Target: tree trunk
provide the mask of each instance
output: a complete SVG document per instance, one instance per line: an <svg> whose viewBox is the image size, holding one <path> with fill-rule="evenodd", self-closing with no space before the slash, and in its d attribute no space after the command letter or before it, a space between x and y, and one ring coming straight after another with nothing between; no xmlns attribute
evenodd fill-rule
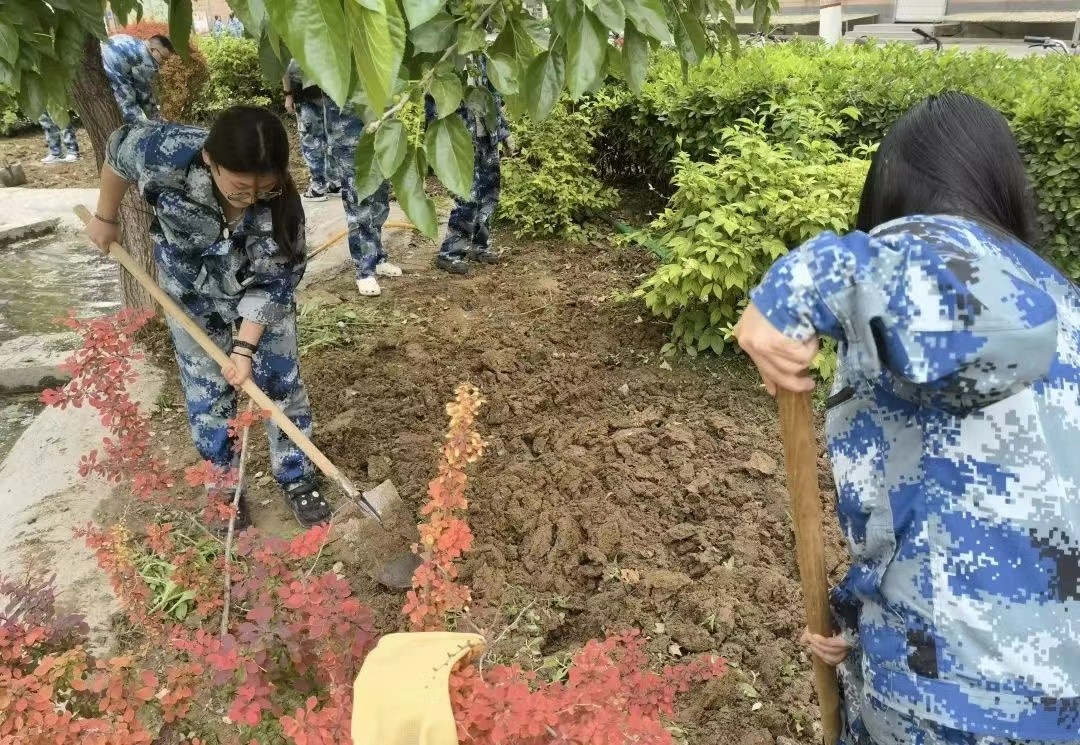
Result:
<svg viewBox="0 0 1080 745"><path fill-rule="evenodd" d="M89 135L99 171L104 161L107 138L122 122L118 107L104 73L98 40L88 34L84 43L83 58L75 78L72 91L75 107ZM151 277L157 276L149 234L152 211L138 196L134 190L128 190L120 209L121 239L125 248L144 267ZM155 307L152 299L130 275L118 268L121 273L122 302L125 307L141 309Z"/></svg>

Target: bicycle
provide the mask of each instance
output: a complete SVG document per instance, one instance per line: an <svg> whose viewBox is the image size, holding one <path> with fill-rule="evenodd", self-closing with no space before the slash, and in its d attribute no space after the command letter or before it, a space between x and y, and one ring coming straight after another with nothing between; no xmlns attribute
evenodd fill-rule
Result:
<svg viewBox="0 0 1080 745"><path fill-rule="evenodd" d="M1043 48L1052 50L1067 55L1075 55L1079 53L1075 39L1071 45L1061 40L1050 37L1042 36L1024 36L1024 42L1028 44L1029 48Z"/></svg>

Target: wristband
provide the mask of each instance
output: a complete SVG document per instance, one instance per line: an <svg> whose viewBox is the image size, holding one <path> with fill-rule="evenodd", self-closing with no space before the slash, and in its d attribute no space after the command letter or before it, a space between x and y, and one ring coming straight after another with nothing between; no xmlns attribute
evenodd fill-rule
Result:
<svg viewBox="0 0 1080 745"><path fill-rule="evenodd" d="M120 221L117 219L109 219L101 216L99 213L95 212L94 217L98 220L104 223L114 225L120 225Z"/></svg>
<svg viewBox="0 0 1080 745"><path fill-rule="evenodd" d="M244 357L248 359L253 359L253 355L244 353L233 349L230 355L234 355Z"/></svg>
<svg viewBox="0 0 1080 745"><path fill-rule="evenodd" d="M254 353L258 351L257 345L241 340L234 340L232 345L233 349L240 348L248 350Z"/></svg>

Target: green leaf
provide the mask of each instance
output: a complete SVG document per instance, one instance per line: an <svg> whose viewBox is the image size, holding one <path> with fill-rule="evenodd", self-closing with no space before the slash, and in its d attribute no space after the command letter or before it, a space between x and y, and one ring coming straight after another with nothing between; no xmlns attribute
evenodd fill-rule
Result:
<svg viewBox="0 0 1080 745"><path fill-rule="evenodd" d="M467 96L465 105L479 121L482 120L487 132L494 132L498 126L498 115L494 98L488 87L471 86Z"/></svg>
<svg viewBox="0 0 1080 745"><path fill-rule="evenodd" d="M447 117L434 123L428 129L425 139L425 150L427 158L438 178L451 191L461 197L468 199L472 190L474 166L474 151L472 138L461 117Z"/></svg>
<svg viewBox="0 0 1080 745"><path fill-rule="evenodd" d="M445 50L453 41L455 37L455 20L446 13L440 13L427 22L409 31L409 37L413 44L414 50L420 53L436 53Z"/></svg>
<svg viewBox="0 0 1080 745"><path fill-rule="evenodd" d="M526 88L532 94L527 103L530 116L535 122L543 121L557 102L565 83L566 69L561 46L556 46L552 50L543 52L536 57L530 65L526 74Z"/></svg>
<svg viewBox="0 0 1080 745"><path fill-rule="evenodd" d="M412 222L426 236L433 239L438 236L438 226L434 204L424 191L424 172L420 169L422 164L415 149L410 147L403 163L391 179L396 199Z"/></svg>
<svg viewBox="0 0 1080 745"><path fill-rule="evenodd" d="M24 71L22 78L22 85L19 91L19 106L23 113L31 120L36 120L45 111L47 104L47 92L40 74L30 71Z"/></svg>
<svg viewBox="0 0 1080 745"><path fill-rule="evenodd" d="M19 45L19 38L16 29L6 24L0 23L0 58L14 65L18 59Z"/></svg>
<svg viewBox="0 0 1080 745"><path fill-rule="evenodd" d="M404 17L400 8L398 0L385 0L385 9L393 56L391 60L391 90L400 72L408 35Z"/></svg>
<svg viewBox="0 0 1080 745"><path fill-rule="evenodd" d="M403 0L404 10L409 22L409 28L415 28L427 22L437 15L443 8L445 4L445 0Z"/></svg>
<svg viewBox="0 0 1080 745"><path fill-rule="evenodd" d="M517 77L517 63L513 58L503 54L495 54L488 59L488 75L495 88L503 94L511 95L517 93L519 88Z"/></svg>
<svg viewBox="0 0 1080 745"><path fill-rule="evenodd" d="M394 118L383 123L376 132L374 139L374 147L380 170L384 174L392 174L396 172L405 158L408 141L405 129L401 122Z"/></svg>
<svg viewBox="0 0 1080 745"><path fill-rule="evenodd" d="M455 113L461 102L463 94L463 90L461 81L457 74L447 69L443 69L432 80L428 91L435 102L438 118L443 118Z"/></svg>
<svg viewBox="0 0 1080 745"><path fill-rule="evenodd" d="M181 59L190 60L190 38L192 30L192 0L169 0L168 11L169 37Z"/></svg>
<svg viewBox="0 0 1080 745"><path fill-rule="evenodd" d="M284 75L286 70L286 66L281 60L279 54L273 47L273 42L268 34L260 35L258 52L260 67L265 77L270 80L280 80Z"/></svg>
<svg viewBox="0 0 1080 745"><path fill-rule="evenodd" d="M457 41L457 52L463 55L483 49L486 42L486 38L483 29L468 27L459 31Z"/></svg>
<svg viewBox="0 0 1080 745"><path fill-rule="evenodd" d="M623 47L623 59L626 71L626 79L632 91L636 94L640 94L648 71L649 45L647 38L639 32L633 23L627 21Z"/></svg>
<svg viewBox="0 0 1080 745"><path fill-rule="evenodd" d="M661 0L623 0L627 19L633 23L643 34L663 43L671 43L672 37L667 22Z"/></svg>
<svg viewBox="0 0 1080 745"><path fill-rule="evenodd" d="M572 24L567 40L568 58L567 70L570 94L575 100L592 87L602 74L607 50L607 31L603 24L589 10L584 10Z"/></svg>
<svg viewBox="0 0 1080 745"><path fill-rule="evenodd" d="M586 0L586 5L608 29L622 35L624 34L626 11L622 0Z"/></svg>
<svg viewBox="0 0 1080 745"><path fill-rule="evenodd" d="M359 202L375 193L385 179L379 167L375 151L375 136L365 131L361 136L357 146L354 159L355 173L354 185Z"/></svg>
<svg viewBox="0 0 1080 745"><path fill-rule="evenodd" d="M386 108L392 91L393 79L401 61L401 53L395 53L383 0L369 0L363 5L357 0L345 0L344 14L357 71L367 100L371 107L380 112ZM380 4L380 11L373 10L368 6L373 3Z"/></svg>
<svg viewBox="0 0 1080 745"><path fill-rule="evenodd" d="M340 106L344 104L349 94L352 63L351 49L341 0L265 0L272 27L280 35L305 72Z"/></svg>
<svg viewBox="0 0 1080 745"><path fill-rule="evenodd" d="M675 33L676 45L682 58L689 63L693 65L699 64L706 54L707 46L704 31L698 19L685 12L675 14Z"/></svg>

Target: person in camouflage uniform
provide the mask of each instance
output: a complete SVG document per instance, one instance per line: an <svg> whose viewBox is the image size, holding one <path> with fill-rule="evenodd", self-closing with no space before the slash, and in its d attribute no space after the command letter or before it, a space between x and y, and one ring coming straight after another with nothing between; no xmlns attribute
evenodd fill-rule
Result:
<svg viewBox="0 0 1080 745"><path fill-rule="evenodd" d="M330 158L326 103L328 99L319 87L304 79L298 63L294 58L287 67L283 81L286 109L297 116L298 130L300 137L301 152L310 173L309 188L300 196L307 201L326 201L328 193L340 193L341 188L340 179L335 165Z"/></svg>
<svg viewBox="0 0 1080 745"><path fill-rule="evenodd" d="M230 367L220 368L175 321L169 320L194 443L203 458L220 467L230 467L235 456L226 420L236 415L236 390L249 376L307 436L312 432L312 415L298 365L295 289L305 269L304 216L299 196L288 172L289 144L283 125L274 114L262 108L239 106L223 111L210 130L164 122L123 126L110 136L97 210L88 230L96 244L104 248L117 237L116 214L129 183L154 210L151 234L160 285L222 349L231 350ZM328 520L331 512L315 481L312 463L272 422L267 422L272 472L297 520L306 527ZM232 496L212 493L212 499ZM246 522L246 506L239 517Z"/></svg>
<svg viewBox="0 0 1080 745"><path fill-rule="evenodd" d="M114 35L101 42L101 53L105 74L112 90L124 122L130 124L159 119L159 108L153 93L153 82L158 73L159 66L175 52L174 47L167 36L156 35L145 41L126 35Z"/></svg>
<svg viewBox="0 0 1080 745"><path fill-rule="evenodd" d="M44 131L46 143L49 151L48 155L42 158L41 162L45 164L68 163L76 162L80 156L79 147L73 123L69 122L62 130L48 114L44 112L39 119L39 124Z"/></svg>
<svg viewBox="0 0 1080 745"><path fill-rule="evenodd" d="M389 262L382 243L382 228L389 214L390 183L384 181L375 192L361 200L356 189L354 163L356 149L365 124L349 103L341 108L318 87L305 80L297 63L294 59L289 65L284 81L287 97L286 105L299 110L302 105L311 108L310 120L316 132L310 152L316 167L312 169L313 186L323 146L321 138L325 137L325 178L332 188L339 187L346 217L349 250L355 267L357 290L362 297L373 297L382 294L377 277L401 277L401 268ZM304 197L311 199L312 187Z"/></svg>
<svg viewBox="0 0 1080 745"><path fill-rule="evenodd" d="M864 189L857 230L843 237L826 232L778 260L752 294L752 303L736 328L736 336L762 373L768 389L811 390L813 383L804 373L822 334L839 340L839 366L826 414L826 434L837 486L837 513L851 553L851 569L831 594L837 636L804 635L816 655L839 667L845 696L845 745L994 745L1080 741L1080 457L1080 289L1028 247L1036 239L1035 203L1018 149L1003 117L981 101L958 93L924 100L896 123L875 155Z"/></svg>
<svg viewBox="0 0 1080 745"><path fill-rule="evenodd" d="M501 183L500 146L504 144L512 152L513 146L500 95L491 84L487 76L486 58L476 54L467 64L468 84L487 88L492 93L496 111L496 124L493 130L483 116L479 116L463 102L455 113L463 119L472 137L474 149L474 176L472 190L469 200L455 196L454 207L448 220L447 233L435 261L437 267L451 273L466 274L469 270L466 259L491 264L499 262L500 253L490 245L490 229L494 213L498 205ZM425 96L425 115L428 125L439 116L433 97Z"/></svg>

